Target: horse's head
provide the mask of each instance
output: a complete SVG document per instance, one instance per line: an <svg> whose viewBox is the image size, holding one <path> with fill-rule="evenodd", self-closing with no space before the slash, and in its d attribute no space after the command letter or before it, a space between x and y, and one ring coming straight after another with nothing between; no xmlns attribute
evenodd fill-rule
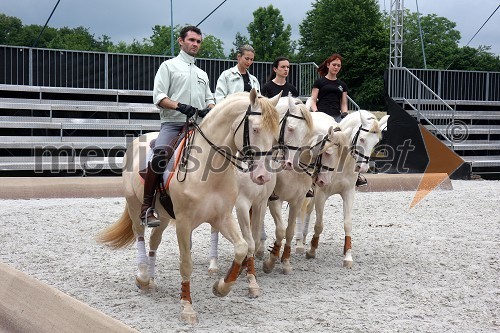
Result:
<svg viewBox="0 0 500 333"><path fill-rule="evenodd" d="M312 162L308 164L314 167L314 183L320 187L329 185L331 183L332 173L338 166L341 151L348 145L348 137L342 132L333 118L325 113L315 112L311 114L314 124L314 134L310 141L310 158Z"/></svg>
<svg viewBox="0 0 500 333"><path fill-rule="evenodd" d="M278 134L279 117L275 107L280 97L279 95L270 99L258 95L254 88L248 95L250 100L243 118L240 117L234 124L234 132L235 144L245 160L250 164L250 177L254 183L261 185L267 182L271 179L271 170L265 165L266 157L272 150L272 148Z"/></svg>
<svg viewBox="0 0 500 333"><path fill-rule="evenodd" d="M278 158L282 163L283 169L288 170L299 167L299 160L296 154L299 153L301 147L305 146L309 141L313 132L313 122L310 113L305 106L300 100L289 95L280 99L276 107L280 115L280 130L278 140L278 148L275 154L280 155Z"/></svg>
<svg viewBox="0 0 500 333"><path fill-rule="evenodd" d="M356 166L354 171L359 172L367 172L369 167L369 162L370 156L375 146L380 140L382 136L382 129L386 127L387 121L389 116L384 116L379 122L375 115L365 110L360 110L357 112L351 113L342 121L340 125L343 130L350 130L350 146L351 154L356 161Z"/></svg>

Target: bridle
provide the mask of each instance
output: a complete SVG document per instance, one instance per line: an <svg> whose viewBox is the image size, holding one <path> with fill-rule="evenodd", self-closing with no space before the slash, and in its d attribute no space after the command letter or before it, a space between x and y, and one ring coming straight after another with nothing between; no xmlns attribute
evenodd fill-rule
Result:
<svg viewBox="0 0 500 333"><path fill-rule="evenodd" d="M279 124L281 124L278 140L278 145L273 147L273 152L276 151L282 151L282 156L284 156L287 151L290 150L295 150L297 151L301 149L301 147L290 145L285 144L284 139L287 121L289 117L302 120L306 120L304 117L295 115L290 113L290 110L288 109L282 119L281 119ZM278 159L277 157L273 157L273 160L277 161Z"/></svg>
<svg viewBox="0 0 500 333"><path fill-rule="evenodd" d="M367 156L362 153L356 148L359 137L361 131L367 132L371 131L363 127L362 123L358 129L351 142L350 151L351 156L355 159L357 164L368 163L370 160L370 156ZM375 133L377 132L373 132L371 133Z"/></svg>
<svg viewBox="0 0 500 333"><path fill-rule="evenodd" d="M207 142L215 151L221 155L238 169L242 172L248 172L253 170L255 166L255 159L258 157L271 155L273 151L256 151L251 147L250 142L249 120L248 117L252 115L263 115L259 112L251 111L251 105L249 105L244 117L242 119L234 131L233 136L236 137L236 134L243 124L243 146L241 150L237 150L240 155L236 156L213 143L205 134L196 122L189 123ZM183 150L183 157L181 161L182 165L186 166L189 156L190 148L194 139L195 134L194 130L189 139L188 146ZM242 166L241 163L246 163L246 167ZM185 151L187 156L184 156Z"/></svg>
<svg viewBox="0 0 500 333"><path fill-rule="evenodd" d="M328 135L324 135L323 139L310 148L311 151L319 145L319 152L316 157L313 163L307 164L299 161L299 168L304 172L313 178L317 176L317 174L323 170L329 171L333 171L336 169L323 165L322 160L323 155L322 151L327 142L330 142ZM275 150L281 150L284 156L286 151L291 150L300 151L303 147L294 146L285 144L284 139L287 121L289 117L302 120L307 120L302 116L298 116L291 113L289 109L288 110L280 121L281 126L278 141L278 145L272 148ZM335 131L341 131L338 127ZM275 157L274 160L278 160Z"/></svg>
<svg viewBox="0 0 500 333"><path fill-rule="evenodd" d="M302 171L303 171L314 179L321 171L335 171L335 168L324 165L322 160L324 151L322 152L327 142L331 142L331 141L328 135L325 135L322 140L321 140L314 145L309 148L312 150L319 146L319 152L316 157L313 163L307 164L303 163L299 161L299 165ZM335 127L334 132L341 131L340 127Z"/></svg>

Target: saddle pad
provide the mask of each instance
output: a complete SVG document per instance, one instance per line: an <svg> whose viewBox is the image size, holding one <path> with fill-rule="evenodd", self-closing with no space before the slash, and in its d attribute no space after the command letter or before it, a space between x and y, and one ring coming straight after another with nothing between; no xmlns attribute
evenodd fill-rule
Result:
<svg viewBox="0 0 500 333"><path fill-rule="evenodd" d="M179 162L182 155L182 152L185 146L186 136L183 136L176 148L171 159L169 161L162 177L164 181L164 188L167 189L174 174L174 172ZM145 166L152 160L153 154L154 143L155 139L153 139L150 144L150 148L146 155L146 160ZM139 171L141 182L144 183L146 168ZM191 130L188 135L191 134Z"/></svg>

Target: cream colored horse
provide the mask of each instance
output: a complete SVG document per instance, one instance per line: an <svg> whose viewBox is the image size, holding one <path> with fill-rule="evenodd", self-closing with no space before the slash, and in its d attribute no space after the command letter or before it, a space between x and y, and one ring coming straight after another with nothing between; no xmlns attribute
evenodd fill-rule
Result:
<svg viewBox="0 0 500 333"><path fill-rule="evenodd" d="M389 116L384 116L380 121L371 113L364 110L352 113L342 120L339 125L343 133L350 138L350 146L346 149L338 151L338 166L332 174L331 184L317 189L314 199L308 203L305 214L297 222L297 252L303 252L305 238L308 232L310 216L315 206L316 218L313 237L310 244L310 248L306 253L306 258L315 258L320 235L323 229L323 213L326 200L332 195L340 194L343 200L343 218L345 235L343 267L351 268L353 264L351 239L352 223L352 211L355 193L355 185L358 172L366 172L368 168L369 157L373 149L381 138L381 131L386 125Z"/></svg>
<svg viewBox="0 0 500 333"><path fill-rule="evenodd" d="M274 189L276 182L276 176L274 172L271 180L263 186L259 186L252 182L247 173L238 172L239 193L235 208L239 225L243 235L249 246L245 263L249 285L249 297L258 297L260 293L260 287L257 282L256 278L254 253L256 249L255 240L260 243L260 236L267 207L268 199ZM279 162L274 164L274 168L279 173L281 169L290 170L294 165L298 167L296 153L298 149L310 143L313 132L313 123L311 115L304 104L299 99L290 96L280 98L276 107L280 116L280 134L278 140L275 144ZM218 271L217 262L217 248L218 238L213 236L215 232L212 232L211 243L211 255L209 267L209 274L213 274Z"/></svg>
<svg viewBox="0 0 500 333"><path fill-rule="evenodd" d="M308 145L311 152L316 158L314 163L304 162L300 163L300 168L295 167L293 170L284 170L278 173L276 185L274 193L278 195L279 199L269 203L269 208L276 226L276 239L268 259L264 261L263 269L265 273L269 273L274 269L276 261L279 257L281 246L284 238L286 241L281 259L284 274L291 274L292 268L290 261L291 245L293 239L295 228L295 222L306 196L306 194L314 182L317 188L328 186L331 180L331 174L337 160L334 153L337 149L336 146L344 146L347 144L346 137L340 132L335 131L337 124L332 117L325 114L328 117L322 117L318 111L310 114L314 123L312 137ZM282 205L284 201L288 202L289 207L287 224L285 226L282 216ZM310 158L306 157L306 162Z"/></svg>
<svg viewBox="0 0 500 333"><path fill-rule="evenodd" d="M180 255L181 293L181 319L191 325L199 320L192 304L190 289L190 281L193 270L190 239L192 231L204 222L208 222L234 245L234 260L226 276L215 283L212 290L216 296L224 296L229 293L239 274L242 262L247 254L248 246L236 224L232 212L238 193L237 179L234 164L241 166L249 166L251 179L254 183L262 185L271 180L271 173L264 163L266 154L252 154L243 144L251 146L253 151L270 152L278 134L278 114L275 108L279 98L270 99L259 97L254 89L250 93L243 93L230 96L211 110L200 125L200 130L195 130L188 162L185 168L187 172L181 172L177 166L169 188L175 212L175 225ZM143 186L138 172L140 161L145 158L150 140L156 137L158 133L151 133L136 139L127 150L124 164L123 177L126 201L125 211L118 221L100 234L99 240L115 248L124 247L136 240L138 251L137 258L139 271L136 277L136 283L144 289L154 286L154 266L156 251L161 240L161 235L171 219L157 201L156 206L159 212L161 224L151 232L149 259L146 255L144 234L146 228L140 223L139 215L143 192ZM245 158L243 162L235 157L239 151Z"/></svg>

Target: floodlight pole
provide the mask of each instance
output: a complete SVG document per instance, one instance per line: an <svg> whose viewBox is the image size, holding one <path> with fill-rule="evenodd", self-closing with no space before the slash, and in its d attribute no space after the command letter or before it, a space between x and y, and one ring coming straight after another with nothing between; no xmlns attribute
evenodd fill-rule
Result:
<svg viewBox="0 0 500 333"><path fill-rule="evenodd" d="M170 0L171 4L171 56L174 57L174 33L173 28L174 30L173 21L173 0Z"/></svg>
<svg viewBox="0 0 500 333"><path fill-rule="evenodd" d="M58 5L60 1L61 0L58 0L51 13L44 26L40 32L32 47L36 47L39 40L46 27L50 20Z"/></svg>

